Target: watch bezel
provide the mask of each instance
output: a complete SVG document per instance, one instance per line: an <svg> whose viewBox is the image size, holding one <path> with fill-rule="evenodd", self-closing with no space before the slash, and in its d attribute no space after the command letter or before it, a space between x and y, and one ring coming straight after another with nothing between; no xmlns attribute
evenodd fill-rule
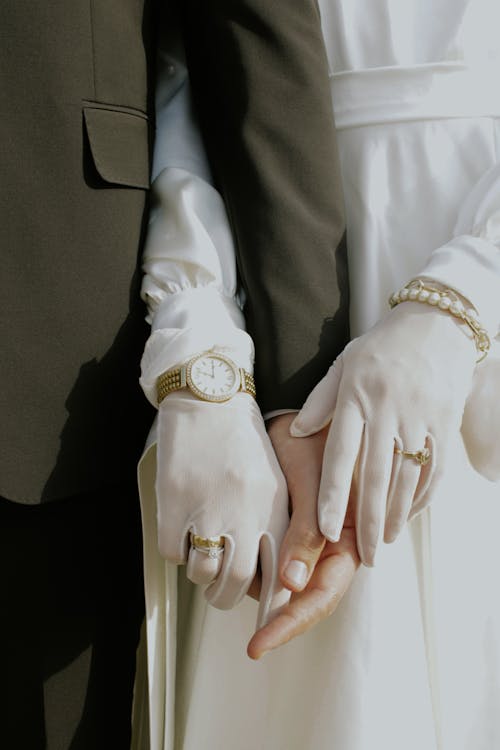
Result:
<svg viewBox="0 0 500 750"><path fill-rule="evenodd" d="M202 400L210 402L222 403L230 400L241 388L241 375L240 370L234 362L226 356L215 352L208 351L196 355L186 364L186 383L188 387L196 396ZM208 394L196 386L192 379L192 369L198 360L203 358L210 358L222 361L232 369L235 375L235 381L229 392L223 395L216 395Z"/></svg>

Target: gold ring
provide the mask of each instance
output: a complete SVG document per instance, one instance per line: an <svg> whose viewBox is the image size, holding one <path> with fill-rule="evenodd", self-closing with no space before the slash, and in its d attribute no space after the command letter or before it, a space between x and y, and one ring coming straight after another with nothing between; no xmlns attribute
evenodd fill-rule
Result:
<svg viewBox="0 0 500 750"><path fill-rule="evenodd" d="M190 532L190 541L192 548L207 555L213 559L219 557L223 552L225 544L225 540L223 536L209 537L204 537Z"/></svg>
<svg viewBox="0 0 500 750"><path fill-rule="evenodd" d="M403 450L396 448L394 453L401 455L405 457L413 458L420 466L425 466L429 462L431 455L430 451L426 446L422 449L414 452L410 451Z"/></svg>

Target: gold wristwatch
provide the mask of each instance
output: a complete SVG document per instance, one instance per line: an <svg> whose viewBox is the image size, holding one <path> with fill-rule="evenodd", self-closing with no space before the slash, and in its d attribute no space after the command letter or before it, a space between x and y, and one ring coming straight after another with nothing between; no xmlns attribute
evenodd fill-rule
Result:
<svg viewBox="0 0 500 750"><path fill-rule="evenodd" d="M202 400L212 402L226 402L239 392L245 392L255 397L256 393L253 376L242 368L238 367L232 360L225 356L211 351L207 351L196 355L183 365L169 370L160 375L157 381L157 389L158 405L169 393L187 388L197 397Z"/></svg>

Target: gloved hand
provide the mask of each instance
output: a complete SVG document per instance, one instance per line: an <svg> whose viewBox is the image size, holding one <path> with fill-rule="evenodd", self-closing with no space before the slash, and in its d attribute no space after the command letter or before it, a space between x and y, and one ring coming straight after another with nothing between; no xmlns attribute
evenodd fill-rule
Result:
<svg viewBox="0 0 500 750"><path fill-rule="evenodd" d="M419 303L404 302L365 335L351 342L310 395L291 427L291 433L296 436L310 435L321 429L332 420L325 449L318 503L319 530L331 541L338 541L343 524L351 486L354 480L357 498L356 515L357 544L361 559L367 565L373 565L377 546L383 529L385 541L390 542L397 537L406 521L429 504L436 494L440 480L447 468L447 455L450 439L459 429L477 358L474 342L468 337L466 327L450 315ZM430 451L430 460L423 466L414 458L396 451L418 452L426 448Z"/></svg>
<svg viewBox="0 0 500 750"><path fill-rule="evenodd" d="M258 622L260 628L289 598L289 593L279 584L278 571L279 550L289 522L287 486L266 431L260 411L254 399L247 394L238 394L226 403L212 403L200 401L187 392L170 393L159 406L157 457L158 465L156 483L159 544L160 553L169 561L179 564L187 564L187 577L195 583L209 584L206 593L208 601L217 608L230 609L244 597L256 573L259 559L262 581ZM203 552L190 546L189 537L190 532L203 537L225 537L224 553L213 559Z"/></svg>

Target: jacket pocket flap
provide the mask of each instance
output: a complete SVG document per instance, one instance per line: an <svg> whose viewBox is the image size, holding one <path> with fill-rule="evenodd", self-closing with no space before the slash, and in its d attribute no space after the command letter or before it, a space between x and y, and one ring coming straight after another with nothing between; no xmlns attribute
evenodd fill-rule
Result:
<svg viewBox="0 0 500 750"><path fill-rule="evenodd" d="M85 123L94 164L100 176L108 183L140 188L148 188L150 184L149 133L147 117L139 112L135 113L106 105L88 104L83 107Z"/></svg>

